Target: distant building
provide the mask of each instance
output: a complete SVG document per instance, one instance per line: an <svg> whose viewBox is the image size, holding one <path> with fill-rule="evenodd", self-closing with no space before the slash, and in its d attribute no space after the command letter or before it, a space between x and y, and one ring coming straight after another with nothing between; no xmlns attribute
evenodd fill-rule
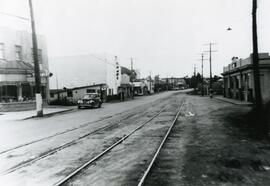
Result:
<svg viewBox="0 0 270 186"><path fill-rule="evenodd" d="M148 93L148 89L147 84L146 84L144 79L142 80L137 80L133 82L134 95L139 96L147 95Z"/></svg>
<svg viewBox="0 0 270 186"><path fill-rule="evenodd" d="M130 80L131 72L128 68L121 66L116 56L112 59L107 60L105 57L97 55L82 55L78 56L71 56L52 58L51 70L55 74L53 78L51 78L52 92L53 92L51 100L54 100L57 96L57 98L62 99L62 98L75 101L82 97L82 93L87 93L88 88L92 87L93 88L102 85L102 95L104 101L108 99L114 99L118 98L122 100L131 97L131 84ZM80 94L74 97L74 96L69 97L66 92L69 91L73 91L73 95L76 95L73 90L77 90L80 89ZM57 91L62 93L60 96L56 95ZM65 86L67 91L62 91ZM63 70L63 66L65 67Z"/></svg>
<svg viewBox="0 0 270 186"><path fill-rule="evenodd" d="M101 99L104 101L106 100L107 94L106 95L107 86L104 84L98 84L94 85L86 86L70 88L58 89L52 89L50 92L50 101L61 100L67 100L75 103L84 96L85 93L98 93L101 95Z"/></svg>
<svg viewBox="0 0 270 186"><path fill-rule="evenodd" d="M186 82L184 78L170 77L172 78L162 78L161 80L167 84L168 88L168 90L177 89L181 89L186 87Z"/></svg>
<svg viewBox="0 0 270 186"><path fill-rule="evenodd" d="M121 67L121 79L120 86L118 88L118 93L120 97L121 100L123 100L127 98L131 98L132 90L132 86L131 81L132 71L125 67Z"/></svg>
<svg viewBox="0 0 270 186"><path fill-rule="evenodd" d="M51 64L50 68L54 75L50 82L53 89L63 89L63 87L73 88L78 87L82 87L95 85L100 84L106 84L106 96L118 96L120 92L123 92L124 87L129 86L130 82L129 75L125 72L122 73L123 68L118 61L117 57L107 59L104 55L78 55L78 56L74 56L56 57L51 59Z"/></svg>
<svg viewBox="0 0 270 186"><path fill-rule="evenodd" d="M148 76L145 80L146 85L147 85L148 92L149 94L153 94L155 89L154 78L153 80L151 76Z"/></svg>
<svg viewBox="0 0 270 186"><path fill-rule="evenodd" d="M0 102L13 102L34 99L35 95L35 84L33 55L32 42L32 34L25 31L18 31L7 28L0 28ZM38 57L40 66L41 78L41 91L43 99L49 99L49 81L48 83L49 72L47 52L46 44L44 36L37 35L38 47Z"/></svg>
<svg viewBox="0 0 270 186"><path fill-rule="evenodd" d="M255 97L254 81L254 77L252 61L252 53L248 58L244 59L239 59L236 57L232 58L232 63L225 67L224 68L222 73L224 81L224 96L230 98L238 99L240 100L253 102ZM259 56L260 81L261 85L261 90L263 102L270 101L270 83L269 85L270 79L270 57L268 53L260 53Z"/></svg>

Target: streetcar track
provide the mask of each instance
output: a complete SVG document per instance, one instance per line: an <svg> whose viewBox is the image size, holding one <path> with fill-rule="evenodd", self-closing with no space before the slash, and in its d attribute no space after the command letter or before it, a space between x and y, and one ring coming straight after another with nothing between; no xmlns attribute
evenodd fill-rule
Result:
<svg viewBox="0 0 270 186"><path fill-rule="evenodd" d="M133 114L135 113L131 114L130 114L124 118L121 119L121 120L113 122L113 123L102 127L88 133L81 136L76 139L64 144L53 149L42 153L41 155L35 158L20 162L20 163L8 169L1 172L1 175L4 175L18 170L22 168L32 164L38 161L56 153L66 148L76 144L83 139L89 136L113 127L115 127L121 124L122 122L123 121L135 115ZM148 113L147 113L147 117L153 117L148 115L150 114ZM166 106L161 109L163 110ZM144 113L147 112L146 110ZM137 117L139 117L138 115Z"/></svg>
<svg viewBox="0 0 270 186"><path fill-rule="evenodd" d="M55 137L71 132L77 130L81 129L85 127L89 126L89 124L95 123L107 120L113 117L114 116L108 116L106 117L105 117L98 119L94 121L84 123L77 127L71 128L73 129L68 129L64 131L56 133L52 135L48 136L35 140L19 145L5 150L1 151L0 154L1 155L9 152L26 146L39 142ZM127 116L119 120L119 122L133 116L134 115L134 111L133 113L128 113ZM147 104L153 105L156 101L157 102L161 100L157 100ZM134 109L139 109L144 106L137 106L139 107L135 107ZM121 113L117 113L119 114L114 114L120 117L120 115L124 115ZM130 112L133 110L129 110L125 112ZM165 99L160 99L163 100Z"/></svg>
<svg viewBox="0 0 270 186"><path fill-rule="evenodd" d="M177 120L180 115L182 108L184 104L185 103L182 103L175 117L166 134L158 148L155 154L147 168L143 175L138 184L138 186L142 186L144 183L146 178L150 172L151 169L159 154L161 150L161 149L166 141L174 126Z"/></svg>
<svg viewBox="0 0 270 186"><path fill-rule="evenodd" d="M111 145L103 151L79 167L73 171L68 175L64 178L57 182L58 183L52 184L55 186L60 186L66 183L75 176L88 166L93 163L107 153L120 144L130 136L137 131L150 122L155 118L161 114L168 106L165 106L156 114L149 119L145 121L140 125L134 129L126 135L125 135L117 141Z"/></svg>
<svg viewBox="0 0 270 186"><path fill-rule="evenodd" d="M88 161L78 168L74 170L74 171L58 182L53 185L55 186L59 186L63 185L68 182L74 177L87 167L98 160L100 158L107 153L120 144L137 131L154 119L163 113L168 106L166 106L162 109L156 114L131 131L131 132L126 135L125 135L119 140L114 143L106 149L99 154L92 158ZM173 121L173 123L176 121L180 114L183 103L182 103L179 110L176 115L172 115L176 117L175 118Z"/></svg>
<svg viewBox="0 0 270 186"><path fill-rule="evenodd" d="M107 129L114 126L116 124L111 124L113 125L109 125L99 128L96 130L86 134L72 141L60 146L46 152L42 153L42 155L36 158L32 159L22 162L21 163L6 170L1 173L3 175L13 172L29 165L33 164L35 162L45 158L58 152L59 151L76 144L77 143L81 140L91 135L95 134L99 132Z"/></svg>
<svg viewBox="0 0 270 186"><path fill-rule="evenodd" d="M49 136L35 140L34 140L30 142L19 145L15 147L4 150L0 152L0 155L11 151L14 150L27 146L32 144L46 140L51 138L56 137L60 135L62 135L76 130L81 129L88 126L90 124L100 122L106 120L107 118L105 119L99 119L91 122L87 122L83 124L78 127L77 127L63 131L63 132L56 133L50 136ZM129 117L131 116L126 116Z"/></svg>

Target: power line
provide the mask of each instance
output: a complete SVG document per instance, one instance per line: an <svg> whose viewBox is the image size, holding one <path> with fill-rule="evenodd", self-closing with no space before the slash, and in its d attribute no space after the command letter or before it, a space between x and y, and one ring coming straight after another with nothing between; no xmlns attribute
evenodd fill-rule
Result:
<svg viewBox="0 0 270 186"><path fill-rule="evenodd" d="M212 50L212 45L216 45L218 43L211 43L211 42L208 44L204 44L209 46L209 51L203 51L205 52L209 52L209 57L210 71L210 88L209 86L210 90L210 98L214 97L213 96L212 91L212 53L215 52L219 52L216 50Z"/></svg>
<svg viewBox="0 0 270 186"><path fill-rule="evenodd" d="M0 12L0 14L12 17L18 18L26 21L30 21L30 18L22 17L23 16L18 16L13 14L2 12Z"/></svg>
<svg viewBox="0 0 270 186"><path fill-rule="evenodd" d="M91 56L95 58L104 63L114 66L116 66L116 64L111 63L107 61L107 58L104 59L96 56L97 55L89 54Z"/></svg>

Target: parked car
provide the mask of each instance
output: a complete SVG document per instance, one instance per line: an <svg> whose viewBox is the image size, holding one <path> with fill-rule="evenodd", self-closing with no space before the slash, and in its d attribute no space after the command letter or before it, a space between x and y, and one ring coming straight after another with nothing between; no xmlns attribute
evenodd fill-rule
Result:
<svg viewBox="0 0 270 186"><path fill-rule="evenodd" d="M95 107L100 108L102 104L102 102L100 98L100 95L96 93L86 93L83 97L82 99L78 100L77 105L78 105L78 109L82 108L83 107L93 108Z"/></svg>

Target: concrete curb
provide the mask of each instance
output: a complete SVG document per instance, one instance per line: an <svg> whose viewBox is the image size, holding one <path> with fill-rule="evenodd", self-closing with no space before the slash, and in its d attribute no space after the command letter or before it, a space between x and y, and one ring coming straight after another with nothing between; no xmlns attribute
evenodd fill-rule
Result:
<svg viewBox="0 0 270 186"><path fill-rule="evenodd" d="M214 99L228 103L230 103L236 105L248 106L252 106L254 104L252 103L248 103L242 102L244 103L239 103L225 99L220 98L216 97L213 97Z"/></svg>
<svg viewBox="0 0 270 186"><path fill-rule="evenodd" d="M74 110L75 110L75 108L71 108L73 109L70 109L59 111L46 114L43 115L43 119L45 117L50 117L54 115L63 113L68 112ZM29 116L31 117L27 117L19 120L26 120L36 118L40 118L36 116Z"/></svg>

